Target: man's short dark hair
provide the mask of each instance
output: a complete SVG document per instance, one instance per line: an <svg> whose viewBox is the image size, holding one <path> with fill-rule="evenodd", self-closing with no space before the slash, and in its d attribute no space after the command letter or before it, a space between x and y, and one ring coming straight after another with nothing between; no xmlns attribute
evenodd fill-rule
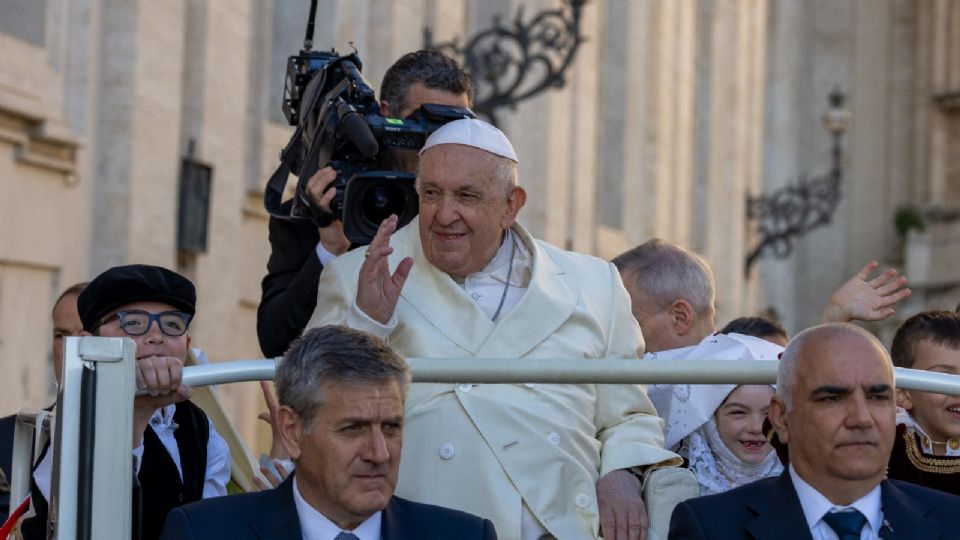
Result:
<svg viewBox="0 0 960 540"><path fill-rule="evenodd" d="M898 367L911 368L916 362L916 349L921 341L929 341L933 344L955 350L960 349L960 315L947 311L928 311L913 316L906 320L898 329L893 340L891 348L891 354L894 365Z"/></svg>
<svg viewBox="0 0 960 540"><path fill-rule="evenodd" d="M761 338L776 336L781 337L785 340L789 339L786 331L779 322L763 317L740 317L731 321L719 331L723 334L736 333Z"/></svg>
<svg viewBox="0 0 960 540"><path fill-rule="evenodd" d="M470 78L457 61L439 51L431 50L420 50L406 54L396 61L385 73L380 89L380 99L387 103L395 115L406 107L409 87L418 82L431 89L445 91L455 94L466 94L469 105L473 104L473 85Z"/></svg>
<svg viewBox="0 0 960 540"><path fill-rule="evenodd" d="M395 381L400 385L401 396L405 397L410 380L410 371L406 361L382 340L368 333L342 326L331 325L309 330L293 343L276 370L275 381L279 403L290 407L300 418L308 431L315 413L323 404L323 385L330 382L338 384L377 384Z"/></svg>

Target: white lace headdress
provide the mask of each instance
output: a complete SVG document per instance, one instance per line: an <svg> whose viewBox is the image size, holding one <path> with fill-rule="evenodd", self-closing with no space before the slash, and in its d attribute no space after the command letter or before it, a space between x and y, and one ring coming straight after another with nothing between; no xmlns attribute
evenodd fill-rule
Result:
<svg viewBox="0 0 960 540"><path fill-rule="evenodd" d="M651 400L665 423L665 447L680 452L689 462L689 468L695 472L701 485L701 494L721 492L754 480L781 473L782 467L774 452L770 452L763 462L754 466L742 462L720 440L713 417L716 410L737 386L733 384L700 385L676 384L672 385L650 385L648 391ZM648 354L644 358L657 361L710 360L776 360L784 348L768 341L740 334L718 334L707 337L696 346Z"/></svg>

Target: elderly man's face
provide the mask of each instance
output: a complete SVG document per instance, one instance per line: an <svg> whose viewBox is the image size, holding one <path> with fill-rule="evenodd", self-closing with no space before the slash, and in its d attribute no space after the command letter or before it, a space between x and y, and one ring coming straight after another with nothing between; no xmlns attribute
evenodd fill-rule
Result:
<svg viewBox="0 0 960 540"><path fill-rule="evenodd" d="M894 396L892 367L884 350L877 344L862 336L850 333L840 333L818 340L809 338L798 359L796 381L792 394L792 410L785 411L776 399L771 408L771 419L781 439L789 444L790 460L802 478L830 498L832 493L849 493L849 486L860 486L863 493L884 478L894 439L896 406Z"/></svg>
<svg viewBox="0 0 960 540"><path fill-rule="evenodd" d="M658 352L684 346L673 329L671 317L667 309L660 306L645 293L637 283L636 274L632 272L627 272L622 276L624 285L631 299L631 310L641 329L645 344L645 352Z"/></svg>
<svg viewBox="0 0 960 540"><path fill-rule="evenodd" d="M418 180L419 204L419 230L425 256L437 268L457 279L479 271L492 259L502 241L504 232L514 224L518 213L525 201L525 193L521 188L509 185L494 176L498 156L476 148L455 144L442 144L428 149L421 158Z"/></svg>
<svg viewBox="0 0 960 540"><path fill-rule="evenodd" d="M324 400L308 427L300 424L284 432L284 440L296 464L297 486L308 503L340 527L349 530L386 506L394 491L397 479L401 452L403 417L404 412L400 384L395 381L367 384L327 383L323 387ZM281 416L294 414L285 406L281 411Z"/></svg>

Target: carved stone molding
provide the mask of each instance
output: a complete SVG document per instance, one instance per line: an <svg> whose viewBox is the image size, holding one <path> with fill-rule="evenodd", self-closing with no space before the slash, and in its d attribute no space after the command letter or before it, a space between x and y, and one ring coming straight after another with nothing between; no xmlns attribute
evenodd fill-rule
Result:
<svg viewBox="0 0 960 540"><path fill-rule="evenodd" d="M0 140L12 144L17 162L63 174L65 183L71 184L76 182L77 158L79 143L76 139L59 131L66 131L51 125L47 120L0 106Z"/></svg>

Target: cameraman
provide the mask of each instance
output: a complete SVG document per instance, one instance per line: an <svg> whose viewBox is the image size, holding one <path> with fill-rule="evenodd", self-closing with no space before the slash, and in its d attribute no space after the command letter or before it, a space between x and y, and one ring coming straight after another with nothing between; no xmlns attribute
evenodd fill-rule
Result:
<svg viewBox="0 0 960 540"><path fill-rule="evenodd" d="M344 235L342 223L338 220L326 227L319 228L309 220L281 220L271 216L269 220L269 237L271 253L267 266L268 272L262 282L262 293L257 315L257 331L261 349L267 357L283 356L291 341L300 335L316 307L319 277L324 265L350 248L350 243ZM472 106L472 81L455 60L436 50L420 50L405 55L393 64L384 75L380 91L380 110L384 116L405 118L425 104L434 104L465 107ZM337 176L332 167L324 167L309 179L307 191L317 205L327 211L337 189L327 189ZM405 172L416 173L416 163L410 163ZM287 201L281 208L289 213L292 201Z"/></svg>

